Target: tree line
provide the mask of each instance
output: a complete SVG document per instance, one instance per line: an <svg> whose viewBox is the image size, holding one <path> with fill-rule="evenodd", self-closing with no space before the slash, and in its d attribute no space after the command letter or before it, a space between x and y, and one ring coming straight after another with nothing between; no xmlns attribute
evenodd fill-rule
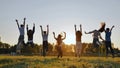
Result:
<svg viewBox="0 0 120 68"><path fill-rule="evenodd" d="M93 45L91 44L93 43L82 43L83 47L82 48L82 56L97 56L97 53L100 53L102 55L100 56L105 56L105 47L103 46L105 46L104 42L103 45L101 45L99 49L94 49ZM39 44L34 44L34 47L28 46L30 45L24 46L22 46L21 53L23 55L38 55L42 56L42 44L38 45ZM7 43L0 42L0 54L7 54L12 55L10 54L15 54L16 50L16 44L14 45L13 46ZM70 44L70 45L63 43L62 49L63 51L63 55L66 56L75 56L75 44ZM47 55L50 56L56 56L57 54L57 45L53 43L49 43L48 46L48 50ZM120 52L119 48L115 48L113 43L112 42L113 49L114 47L115 55L115 56L119 56L120 58Z"/></svg>

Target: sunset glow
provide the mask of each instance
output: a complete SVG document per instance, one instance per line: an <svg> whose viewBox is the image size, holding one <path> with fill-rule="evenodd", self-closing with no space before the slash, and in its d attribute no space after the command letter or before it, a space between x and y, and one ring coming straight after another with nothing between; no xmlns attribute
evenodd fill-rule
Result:
<svg viewBox="0 0 120 68"><path fill-rule="evenodd" d="M15 19L19 19L17 20L21 23L23 22L23 18L26 17L26 24L29 24L29 27L32 28L34 22L35 24L35 26L34 43L41 44L42 44L42 38L40 29L39 25L42 25L44 30L46 30L46 25L49 25L50 27L49 40L50 43L56 43L56 42L53 37L53 33L51 32L55 32L56 34L56 36L60 33L64 31L67 35L66 39L63 41L67 44L75 44L75 37L74 24L76 24L78 29L79 29L79 25L82 24L83 32L82 38L82 42L91 43L92 41L92 35L86 35L85 36L84 31L91 31L100 27L100 23L103 22L107 23L106 24L106 27L110 27L111 29L111 26L115 25L115 28L113 29L111 39L112 37L112 42L114 43L115 47L119 47L120 49L120 39L118 38L120 35L120 14L120 1L118 0L99 0L101 1L95 0L54 0L13 0L1 0L0 3L0 10L1 8L0 15L0 33L1 41L4 42L8 43L12 45L17 44L19 33ZM27 42L26 28L25 31L25 42ZM102 33L102 37L104 38L104 33Z"/></svg>

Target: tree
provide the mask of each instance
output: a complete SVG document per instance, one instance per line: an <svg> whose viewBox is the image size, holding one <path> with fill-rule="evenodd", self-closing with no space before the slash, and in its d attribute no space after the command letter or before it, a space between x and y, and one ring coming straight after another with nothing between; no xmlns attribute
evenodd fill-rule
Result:
<svg viewBox="0 0 120 68"><path fill-rule="evenodd" d="M48 43L48 50L47 55L53 55L53 45L50 43Z"/></svg>
<svg viewBox="0 0 120 68"><path fill-rule="evenodd" d="M0 53L2 54L6 54L10 53L10 45L9 44L0 42Z"/></svg>

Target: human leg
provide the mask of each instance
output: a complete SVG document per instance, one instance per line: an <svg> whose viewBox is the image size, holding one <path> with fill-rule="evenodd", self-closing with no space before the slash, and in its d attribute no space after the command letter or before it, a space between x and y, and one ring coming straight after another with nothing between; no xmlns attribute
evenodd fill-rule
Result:
<svg viewBox="0 0 120 68"><path fill-rule="evenodd" d="M43 41L43 56L47 55L46 54L46 41Z"/></svg>
<svg viewBox="0 0 120 68"><path fill-rule="evenodd" d="M109 47L113 57L114 57L114 51L111 45L111 42L107 42L109 43Z"/></svg>
<svg viewBox="0 0 120 68"><path fill-rule="evenodd" d="M82 43L80 41L79 46L80 46L79 51L79 58L82 54Z"/></svg>
<svg viewBox="0 0 120 68"><path fill-rule="evenodd" d="M43 47L43 56L45 57L46 56L45 47L44 45Z"/></svg>
<svg viewBox="0 0 120 68"><path fill-rule="evenodd" d="M57 46L58 57L58 59L60 55L61 57L61 51L60 46Z"/></svg>
<svg viewBox="0 0 120 68"><path fill-rule="evenodd" d="M21 53L21 46L23 42L24 37L20 35L18 41L18 43L16 47L16 53L19 54Z"/></svg>
<svg viewBox="0 0 120 68"><path fill-rule="evenodd" d="M108 56L109 48L108 50L109 46L108 44L110 44L106 41L105 43L106 47L106 56Z"/></svg>
<svg viewBox="0 0 120 68"><path fill-rule="evenodd" d="M62 48L60 46L60 55L62 59L63 53Z"/></svg>

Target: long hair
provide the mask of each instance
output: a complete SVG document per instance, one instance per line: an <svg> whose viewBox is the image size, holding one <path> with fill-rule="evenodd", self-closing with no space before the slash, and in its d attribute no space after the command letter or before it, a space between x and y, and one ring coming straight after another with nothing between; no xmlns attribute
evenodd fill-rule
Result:
<svg viewBox="0 0 120 68"><path fill-rule="evenodd" d="M97 31L101 32L105 31L105 24L106 26L105 22L102 22L101 25L100 29Z"/></svg>

